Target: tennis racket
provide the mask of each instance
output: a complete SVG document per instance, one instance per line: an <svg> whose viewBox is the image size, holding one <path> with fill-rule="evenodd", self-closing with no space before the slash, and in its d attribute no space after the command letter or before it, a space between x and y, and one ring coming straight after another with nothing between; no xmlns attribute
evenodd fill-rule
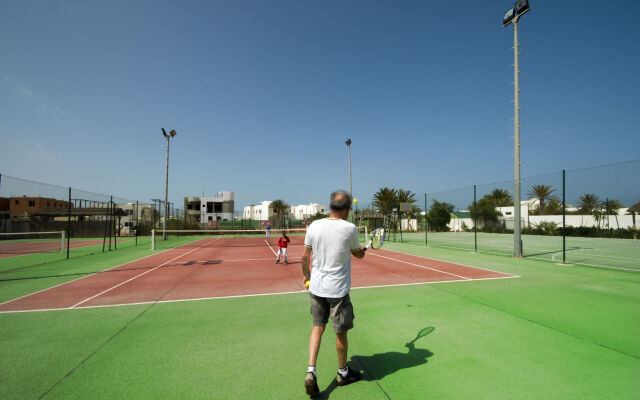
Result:
<svg viewBox="0 0 640 400"><path fill-rule="evenodd" d="M378 226L370 235L370 237L368 242L366 246L367 249L371 248L378 249L382 247L384 243L385 234L385 230L383 226Z"/></svg>

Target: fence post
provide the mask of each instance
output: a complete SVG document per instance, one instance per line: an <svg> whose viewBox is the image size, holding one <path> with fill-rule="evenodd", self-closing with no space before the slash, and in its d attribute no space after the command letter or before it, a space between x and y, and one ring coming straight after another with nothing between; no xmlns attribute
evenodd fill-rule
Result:
<svg viewBox="0 0 640 400"><path fill-rule="evenodd" d="M476 186L475 184L473 188L474 192L474 243L475 251L477 254L477 205L476 190Z"/></svg>
<svg viewBox="0 0 640 400"><path fill-rule="evenodd" d="M563 168L562 175L562 206L563 210L562 221L563 251L562 249L563 259L563 264L567 263L566 262L566 226L565 222L566 216L566 187L565 183L566 177L566 172Z"/></svg>
<svg viewBox="0 0 640 400"><path fill-rule="evenodd" d="M108 251L111 251L111 244L113 229L113 223L112 218L113 220L112 211L112 204L113 202L112 197L113 199L112 195L108 204L107 210L108 208L107 215L108 222L109 228L108 227L109 235L109 242Z"/></svg>
<svg viewBox="0 0 640 400"><path fill-rule="evenodd" d="M138 233L137 233L139 222L138 224L138 220L139 206L138 201L136 201L135 218L134 217L135 223L136 224L131 226L134 227L135 227L135 244L137 247L138 243Z"/></svg>
<svg viewBox="0 0 640 400"><path fill-rule="evenodd" d="M400 240L401 244L403 242L402 231L402 212L400 209L400 204L398 207L398 212L399 228L399 232Z"/></svg>
<svg viewBox="0 0 640 400"><path fill-rule="evenodd" d="M71 226L71 187L69 187L68 196L68 209L67 230L67 251L66 258L69 259L70 255L70 246Z"/></svg>
<svg viewBox="0 0 640 400"><path fill-rule="evenodd" d="M100 207L102 209L104 205L104 210L105 214L101 217L103 217L104 224L103 239L103 247L102 252L105 252L106 241L107 229L107 223L108 209L104 202L101 202Z"/></svg>
<svg viewBox="0 0 640 400"><path fill-rule="evenodd" d="M428 229L427 208L428 203L427 200L427 193L425 193L425 235L425 246L429 245L428 244Z"/></svg>

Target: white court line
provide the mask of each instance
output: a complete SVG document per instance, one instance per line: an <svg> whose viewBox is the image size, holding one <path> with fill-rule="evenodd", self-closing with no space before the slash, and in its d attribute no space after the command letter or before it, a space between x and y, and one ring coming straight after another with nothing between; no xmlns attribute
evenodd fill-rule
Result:
<svg viewBox="0 0 640 400"><path fill-rule="evenodd" d="M484 268L462 264L455 262L454 262L428 257L419 256L407 253L400 252L384 249L384 251L387 251L416 257L423 258L430 260L439 261L462 266L471 268L484 270L490 272L506 274L502 272ZM493 254L499 255L503 255L505 254L499 253L494 253ZM515 276L517 275L507 274L510 275ZM477 254L474 251L473 254Z"/></svg>
<svg viewBox="0 0 640 400"><path fill-rule="evenodd" d="M6 311L0 311L0 314L11 313L21 313L47 311L84 310L85 309L102 308L128 306L150 304L153 303L173 303L210 300L218 300L236 298L243 298L264 296L280 295L302 293L307 293L308 290L293 291L239 295L220 296L170 300L155 301L101 305L72 308L63 308L28 310ZM508 279L519 278L519 276L507 276L505 277L481 278L476 279L458 280L431 281L395 284L371 286L353 287L350 290L379 288L394 287L409 286L426 285L442 283L454 283L491 280Z"/></svg>
<svg viewBox="0 0 640 400"><path fill-rule="evenodd" d="M454 276L467 280L471 280L473 278L470 278L463 276L444 271L433 268L428 267L421 265L405 261L396 259L389 257L371 253L371 255L403 263L418 267L435 271Z"/></svg>
<svg viewBox="0 0 640 400"><path fill-rule="evenodd" d="M110 288L103 291L80 302L70 307L71 308L75 308L80 305L99 296L112 290L133 280L137 278L153 271L175 260L202 248L204 245L199 246L170 260L151 269L133 277Z"/></svg>
<svg viewBox="0 0 640 400"><path fill-rule="evenodd" d="M273 252L276 257L277 257L277 253L275 252L271 246L266 240L265 238L264 240L267 245L268 245L269 249Z"/></svg>
<svg viewBox="0 0 640 400"><path fill-rule="evenodd" d="M0 302L0 306L23 298L43 292L57 287L75 282L92 276L107 271L132 263L154 256L161 254L168 251L174 250L177 248L172 248L156 253L152 254L130 261L125 262L125 263L96 272L85 276L50 287L31 293L27 294L11 300L1 303Z"/></svg>

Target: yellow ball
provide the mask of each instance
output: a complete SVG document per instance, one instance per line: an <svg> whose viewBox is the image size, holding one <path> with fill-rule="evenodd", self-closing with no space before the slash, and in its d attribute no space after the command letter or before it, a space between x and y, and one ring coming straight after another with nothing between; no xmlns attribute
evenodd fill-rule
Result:
<svg viewBox="0 0 640 400"><path fill-rule="evenodd" d="M353 200L354 204L357 204L359 202L357 201L359 200L355 199Z"/></svg>
<svg viewBox="0 0 640 400"><path fill-rule="evenodd" d="M310 285L310 281L308 279L305 283L306 288L308 289Z"/></svg>

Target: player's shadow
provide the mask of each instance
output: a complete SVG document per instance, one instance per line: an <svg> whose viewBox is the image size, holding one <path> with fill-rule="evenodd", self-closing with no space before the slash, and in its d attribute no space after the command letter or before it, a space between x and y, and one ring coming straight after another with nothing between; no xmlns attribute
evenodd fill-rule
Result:
<svg viewBox="0 0 640 400"><path fill-rule="evenodd" d="M433 331L435 327L429 327L421 330L411 342L404 344L408 352L393 352L378 353L368 356L364 356L358 355L352 356L349 364L351 368L357 368L362 371L364 371L362 380L369 381L376 381L396 372L399 370L419 366L427 363L429 357L433 356L432 352L428 350L415 347L415 342ZM337 385L335 377L328 386L317 396L313 399L329 399L331 393L336 389Z"/></svg>

